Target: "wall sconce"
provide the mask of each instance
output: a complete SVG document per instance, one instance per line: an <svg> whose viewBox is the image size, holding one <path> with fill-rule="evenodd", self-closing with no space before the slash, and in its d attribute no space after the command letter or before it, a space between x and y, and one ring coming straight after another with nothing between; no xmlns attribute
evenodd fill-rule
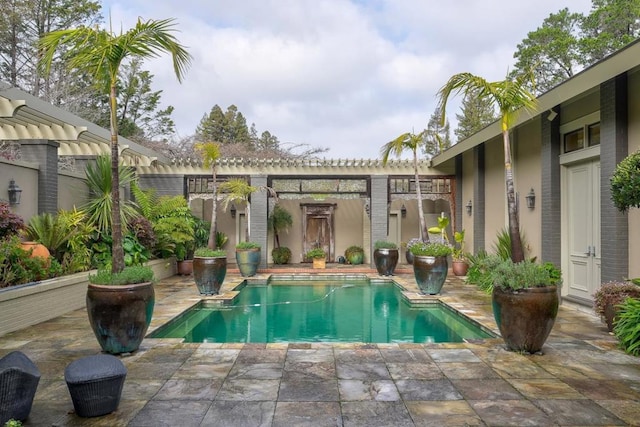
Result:
<svg viewBox="0 0 640 427"><path fill-rule="evenodd" d="M531 210L535 208L535 193L532 187L530 191L525 197L527 206L530 210Z"/></svg>
<svg viewBox="0 0 640 427"><path fill-rule="evenodd" d="M22 190L15 182L15 180L11 179L8 186L9 204L12 205L16 205L20 204Z"/></svg>
<svg viewBox="0 0 640 427"><path fill-rule="evenodd" d="M401 210L400 209L402 218L406 218L407 214L407 209L405 205L403 204L402 203Z"/></svg>
<svg viewBox="0 0 640 427"><path fill-rule="evenodd" d="M370 204L368 200L366 200L365 203L364 207L368 217L370 218L371 216L370 208Z"/></svg>
<svg viewBox="0 0 640 427"><path fill-rule="evenodd" d="M231 216L234 220L236 217L237 210L234 204L232 203L230 210Z"/></svg>
<svg viewBox="0 0 640 427"><path fill-rule="evenodd" d="M472 208L473 210L472 202L470 199L466 205L465 204L466 211L469 216L472 214Z"/></svg>

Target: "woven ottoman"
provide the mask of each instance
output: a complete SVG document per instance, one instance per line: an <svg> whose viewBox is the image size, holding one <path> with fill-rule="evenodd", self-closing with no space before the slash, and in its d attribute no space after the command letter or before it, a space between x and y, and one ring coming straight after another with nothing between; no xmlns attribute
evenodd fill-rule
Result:
<svg viewBox="0 0 640 427"><path fill-rule="evenodd" d="M65 368L65 378L72 400L76 414L81 417L94 417L108 414L116 410L119 404L122 390L127 372L126 367L116 356L102 354L82 358L72 362Z"/></svg>
<svg viewBox="0 0 640 427"><path fill-rule="evenodd" d="M13 351L0 359L0 425L4 425L11 418L23 421L27 418L31 410L32 404L41 375L35 364L23 353L19 351Z"/></svg>

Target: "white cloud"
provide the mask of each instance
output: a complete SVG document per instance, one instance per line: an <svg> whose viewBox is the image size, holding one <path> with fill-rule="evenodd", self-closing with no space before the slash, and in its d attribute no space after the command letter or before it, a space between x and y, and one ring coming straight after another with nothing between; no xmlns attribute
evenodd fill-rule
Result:
<svg viewBox="0 0 640 427"><path fill-rule="evenodd" d="M553 0L518 2L506 0L455 0L446 2L431 0L289 0L213 1L183 0L177 3L169 0L105 0L115 28L129 28L140 15L143 19L177 18L180 42L188 46L194 60L183 84L177 83L169 60L165 57L144 64L154 75L154 89L163 89L163 103L175 106L174 118L181 136L192 134L201 117L217 103L224 109L234 103L250 123L256 123L258 131L268 130L284 143L302 143L331 148L326 157L376 158L382 145L403 132L423 129L435 108L437 91L451 75L465 70L493 79L503 79L512 63L516 45L546 17L564 7ZM591 0L573 0L570 9L576 12L588 12ZM454 125L456 104L450 104L449 115Z"/></svg>

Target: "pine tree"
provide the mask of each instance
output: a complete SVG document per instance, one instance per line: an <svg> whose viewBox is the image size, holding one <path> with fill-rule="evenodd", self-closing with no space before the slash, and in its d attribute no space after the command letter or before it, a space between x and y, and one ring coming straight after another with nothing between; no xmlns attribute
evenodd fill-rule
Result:
<svg viewBox="0 0 640 427"><path fill-rule="evenodd" d="M482 129L497 119L496 113L492 104L488 99L478 97L476 92L469 92L463 97L461 108L461 114L455 114L458 121L458 126L454 131L458 142L469 137Z"/></svg>
<svg viewBox="0 0 640 427"><path fill-rule="evenodd" d="M429 119L424 137L426 139L423 150L426 156L430 158L442 152L451 146L450 127L448 120L442 125L441 120L442 116L438 110L436 110Z"/></svg>

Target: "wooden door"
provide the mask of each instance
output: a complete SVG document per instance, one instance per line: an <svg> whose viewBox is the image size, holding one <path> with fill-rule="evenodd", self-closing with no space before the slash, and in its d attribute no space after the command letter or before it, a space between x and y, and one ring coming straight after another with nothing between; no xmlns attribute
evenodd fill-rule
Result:
<svg viewBox="0 0 640 427"><path fill-rule="evenodd" d="M304 204L300 206L303 210L303 254L305 254L310 250L316 248L322 248L327 254L327 261L333 262L334 258L334 253L333 218L336 204L329 205L325 204L319 205ZM311 260L305 258L305 262L310 262Z"/></svg>

